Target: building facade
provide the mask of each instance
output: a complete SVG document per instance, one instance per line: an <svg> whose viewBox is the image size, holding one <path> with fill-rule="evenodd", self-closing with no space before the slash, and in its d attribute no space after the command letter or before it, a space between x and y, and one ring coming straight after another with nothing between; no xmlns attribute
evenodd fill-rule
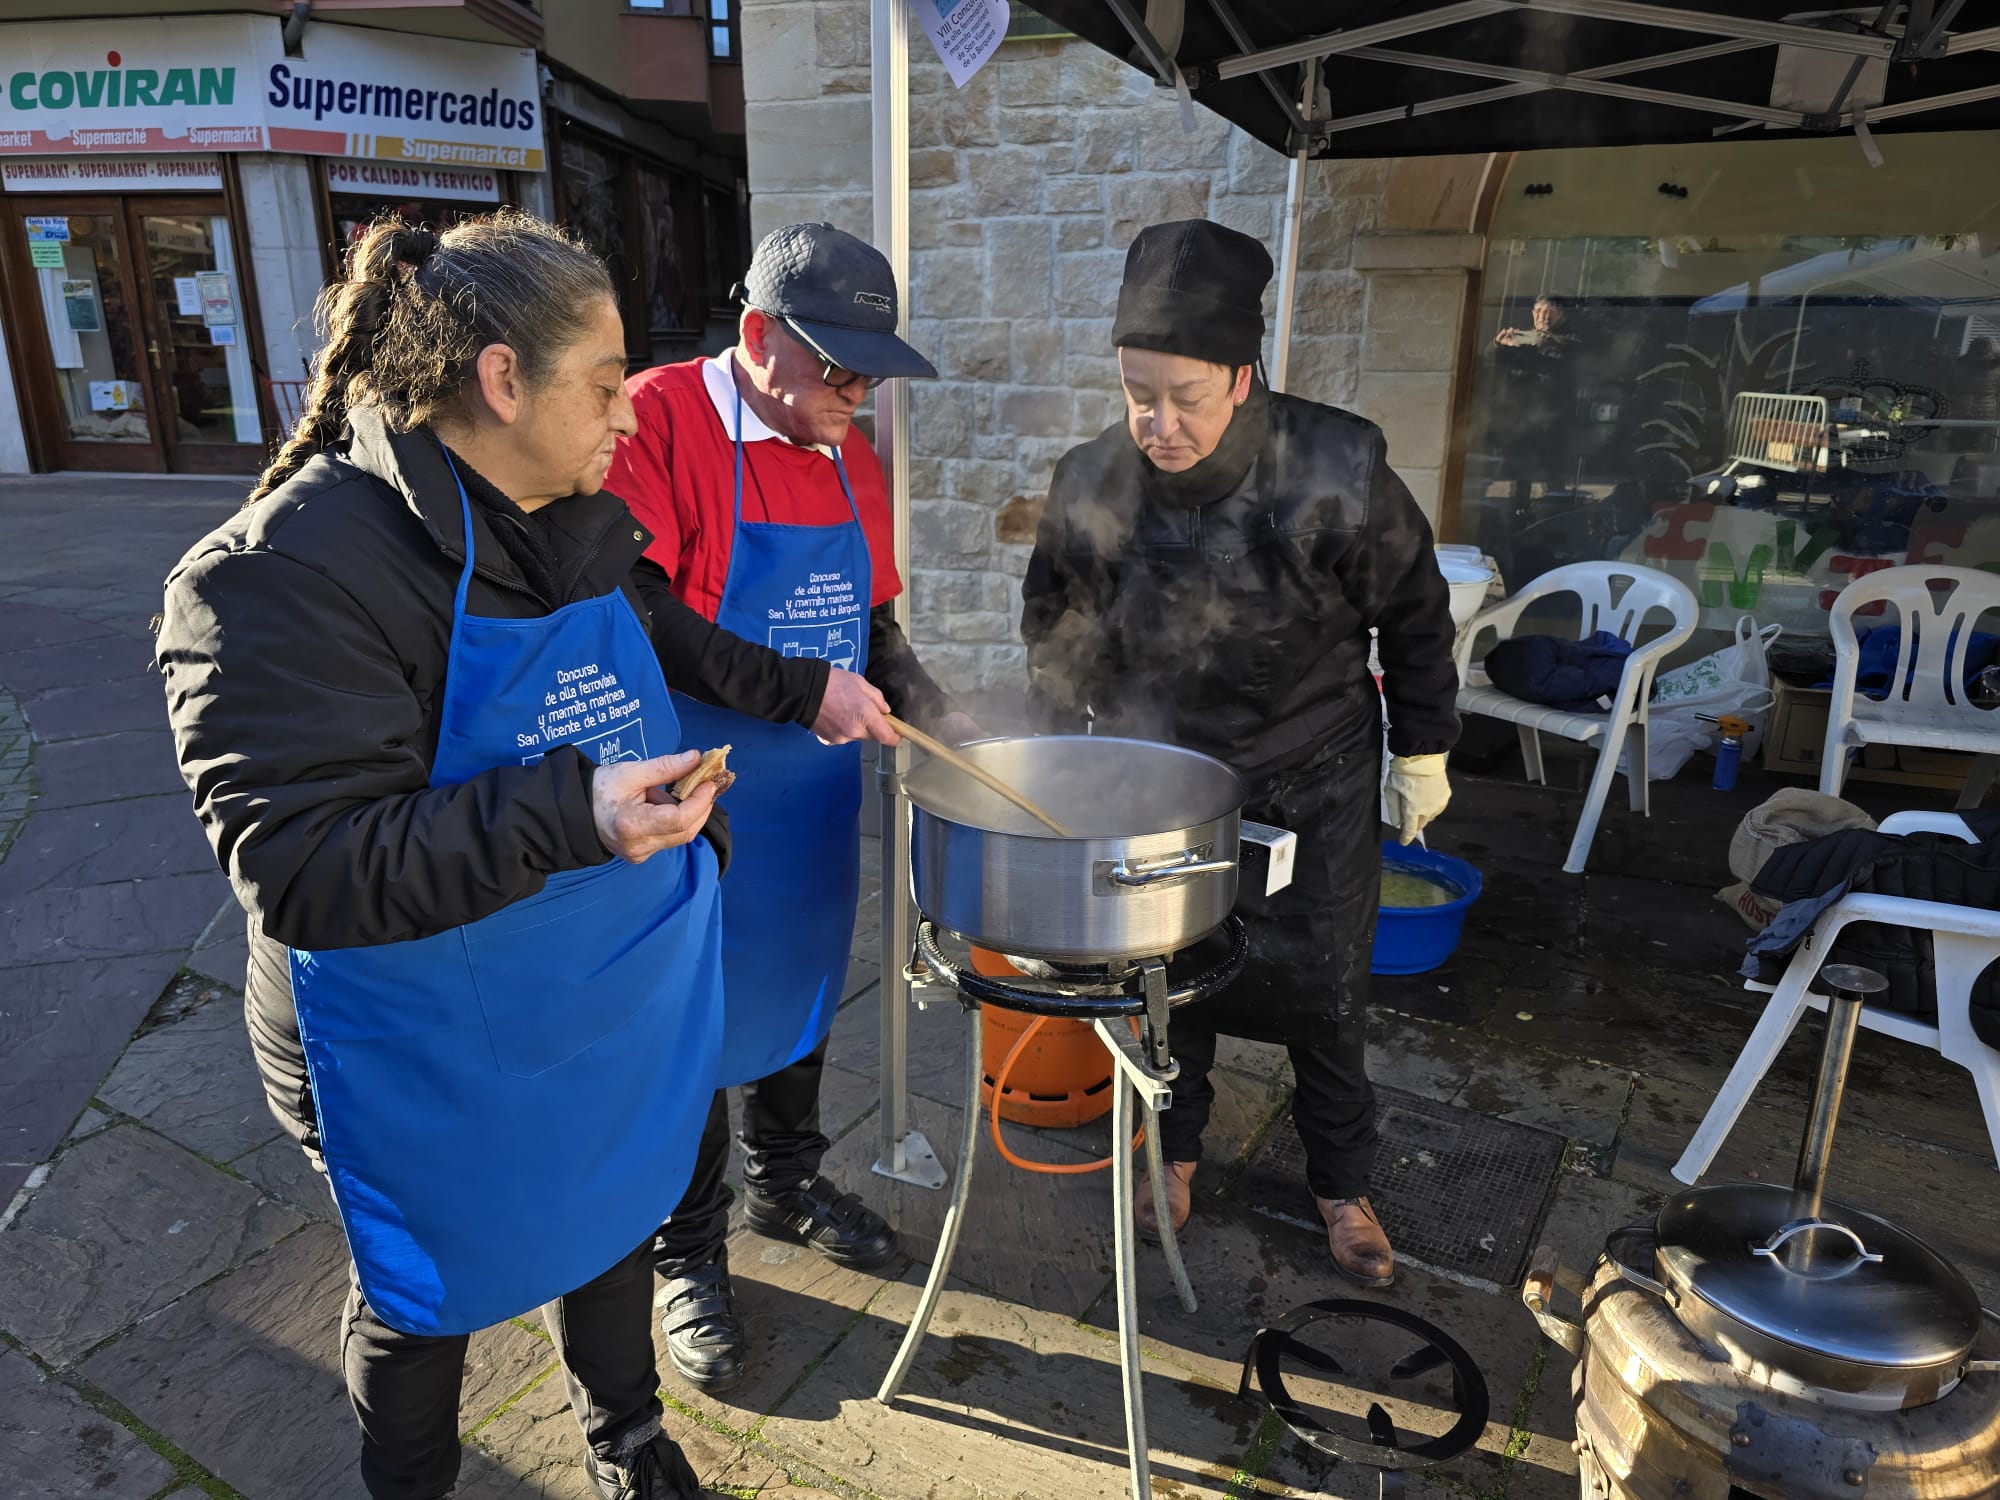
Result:
<svg viewBox="0 0 2000 1500"><path fill-rule="evenodd" d="M170 5L140 16L68 21L69 7L8 6L0 30L0 258L6 293L0 300L0 470L254 473L297 412L314 349L313 301L358 233L384 213L437 228L507 202L571 221L611 263L621 287L634 368L711 343L711 313L742 251L741 82L733 28L687 2L639 8L605 0L566 5L560 28L519 0L402 7L333 2L291 25L262 6Z"/></svg>

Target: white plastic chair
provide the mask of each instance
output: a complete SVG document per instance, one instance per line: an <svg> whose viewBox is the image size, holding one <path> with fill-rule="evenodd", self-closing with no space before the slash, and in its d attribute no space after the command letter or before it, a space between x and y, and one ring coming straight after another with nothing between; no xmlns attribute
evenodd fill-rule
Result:
<svg viewBox="0 0 2000 1500"><path fill-rule="evenodd" d="M1560 567L1536 579L1516 595L1479 613L1460 635L1455 653L1461 687L1456 699L1459 712L1496 718L1517 725L1528 777L1539 784L1546 781L1539 737L1543 730L1580 743L1599 742L1599 755L1585 804L1563 868L1566 873L1581 874L1623 750L1627 751L1629 804L1632 810L1649 815L1647 764L1648 702L1659 661L1690 637L1697 623L1698 601L1685 585L1662 571L1616 562L1581 562ZM1493 687L1482 667L1471 660L1476 644L1489 630L1503 640L1512 637L1525 610L1540 600L1567 594L1578 596L1582 606L1579 641L1602 629L1633 643L1654 612L1664 612L1670 626L1662 636L1636 648L1626 660L1611 710L1600 713L1571 712L1522 700Z"/></svg>
<svg viewBox="0 0 2000 1500"><path fill-rule="evenodd" d="M1978 807L2000 770L2000 711L1975 706L1964 691L1964 661L1976 621L1988 610L2000 611L2000 574L1958 567L1911 565L1884 569L1855 578L1837 597L1829 618L1837 660L1821 766L1820 791L1838 797L1854 750L1870 744L1895 744L1935 750L1968 751L1976 755L1957 805L1961 809ZM1853 619L1859 609L1882 601L1894 606L1901 635L1890 695L1880 702L1856 693L1859 642Z"/></svg>
<svg viewBox="0 0 2000 1500"><path fill-rule="evenodd" d="M1823 913L1775 986L1748 980L1744 988L1772 994L1769 1003L1672 1174L1690 1185L1705 1173L1754 1092L1808 1008L1824 1011L1829 1002L1810 988L1842 928L1855 921L1924 929L1932 935L1938 1021L1933 1025L1899 1012L1864 1004L1859 1018L1861 1027L1933 1050L1971 1073L1996 1158L2000 1162L2000 1052L1985 1045L1971 1029L1969 1000L1979 975L2000 957L2000 911L1862 892L1848 895ZM1879 831L1892 834L1936 832L1976 841L1962 819L1952 814L1903 812L1884 820Z"/></svg>

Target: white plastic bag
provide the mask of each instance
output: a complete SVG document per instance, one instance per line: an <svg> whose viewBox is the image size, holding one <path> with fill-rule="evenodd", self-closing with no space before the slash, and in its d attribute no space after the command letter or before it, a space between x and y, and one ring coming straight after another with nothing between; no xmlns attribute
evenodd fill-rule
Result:
<svg viewBox="0 0 2000 1500"><path fill-rule="evenodd" d="M1719 739L1719 728L1698 716L1733 715L1747 720L1751 727L1742 742L1743 758L1752 759L1761 743L1764 714L1774 701L1767 659L1768 647L1783 631L1776 623L1760 629L1751 616L1740 617L1733 643L1656 679L1648 708L1648 780L1666 780L1677 774L1698 750L1710 747Z"/></svg>

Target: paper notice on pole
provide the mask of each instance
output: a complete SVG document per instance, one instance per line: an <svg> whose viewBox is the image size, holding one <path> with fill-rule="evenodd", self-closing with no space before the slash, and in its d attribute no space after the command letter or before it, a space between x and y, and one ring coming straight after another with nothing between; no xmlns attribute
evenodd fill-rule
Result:
<svg viewBox="0 0 2000 1500"><path fill-rule="evenodd" d="M199 316L203 310L198 282L194 276L173 277L178 314Z"/></svg>
<svg viewBox="0 0 2000 1500"><path fill-rule="evenodd" d="M962 87L989 60L1007 34L1010 16L1007 0L910 0L911 7L956 87Z"/></svg>

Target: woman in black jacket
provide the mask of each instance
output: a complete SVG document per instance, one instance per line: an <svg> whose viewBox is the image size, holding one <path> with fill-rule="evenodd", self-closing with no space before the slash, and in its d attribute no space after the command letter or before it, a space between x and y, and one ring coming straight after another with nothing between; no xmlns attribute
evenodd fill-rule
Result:
<svg viewBox="0 0 2000 1500"><path fill-rule="evenodd" d="M1380 430L1348 412L1269 392L1256 377L1271 259L1254 239L1200 219L1145 229L1130 248L1114 329L1129 418L1058 462L1023 590L1031 699L1043 728L1151 737L1207 753L1234 765L1251 788L1244 816L1298 833L1295 884L1269 900L1245 891L1238 903L1252 942L1245 975L1220 997L1175 1014L1169 1041L1181 1070L1159 1126L1173 1223L1184 1223L1214 1089L1209 1079L1219 1033L1288 1043L1297 1083L1293 1111L1336 1268L1360 1285L1385 1286L1393 1278L1393 1253L1365 1195L1375 1142L1372 1094L1365 1071L1365 1010L1379 882L1378 788L1382 780L1382 710L1368 664L1370 630L1378 631L1393 754L1386 795L1404 843L1447 801L1443 758L1457 737L1452 623L1427 521L1388 464ZM1158 1223L1147 1184L1135 1208L1143 1227Z"/></svg>
<svg viewBox="0 0 2000 1500"><path fill-rule="evenodd" d="M632 431L621 323L604 265L557 229L507 212L433 235L386 222L369 231L321 305L328 336L301 421L244 510L194 547L168 577L158 650L181 767L216 853L250 919L246 1019L272 1110L329 1178L355 1264L341 1347L371 1496L429 1500L450 1492L460 1463L456 1412L467 1332L543 1305L589 1445L587 1468L601 1496L695 1497L696 1478L661 1426L650 1324L650 1237L684 1188L705 1111L721 1026L716 850L705 840L714 786L677 801L665 790L698 759L681 748L636 567L649 535L601 484L618 435Z"/></svg>

